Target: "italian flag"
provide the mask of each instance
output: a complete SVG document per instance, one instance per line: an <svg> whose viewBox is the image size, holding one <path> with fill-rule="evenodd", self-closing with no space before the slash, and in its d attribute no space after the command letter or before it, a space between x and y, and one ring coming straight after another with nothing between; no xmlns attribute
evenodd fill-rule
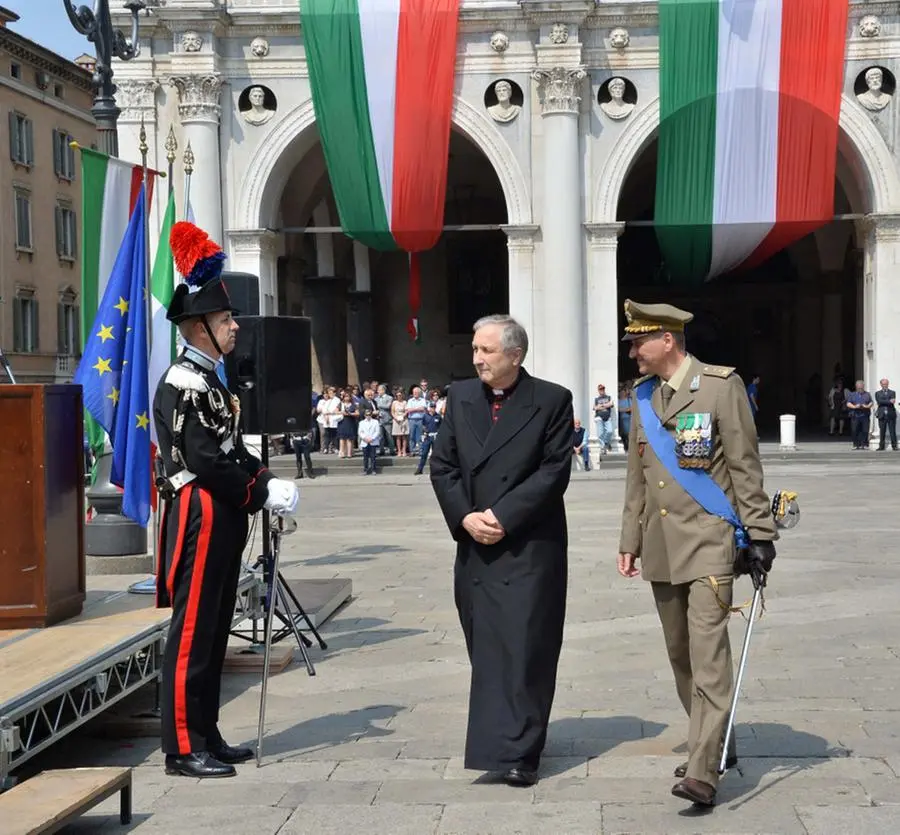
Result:
<svg viewBox="0 0 900 835"><path fill-rule="evenodd" d="M399 249L414 252L430 249L442 232L460 0L300 0L301 22L316 118L342 228L350 236L377 250Z"/></svg>
<svg viewBox="0 0 900 835"><path fill-rule="evenodd" d="M675 279L699 281L736 269L754 266L832 219L838 132L849 0L659 0L660 38L660 118L655 227L665 263Z"/></svg>
<svg viewBox="0 0 900 835"><path fill-rule="evenodd" d="M148 377L150 400L152 404L159 381L175 357L175 329L166 317L167 308L174 294L175 282L175 274L173 257L170 242L171 229L175 221L175 202L174 191L170 191L152 271L150 284L151 302L151 344ZM157 441L155 421L151 421L151 443L156 447Z"/></svg>
<svg viewBox="0 0 900 835"><path fill-rule="evenodd" d="M143 167L80 146L82 174L82 257L81 314L82 344L86 345L91 332L99 303L103 296L130 219L140 192L143 178ZM99 455L104 443L104 430L85 412L86 428L91 448ZM148 208L152 201L155 172L148 170Z"/></svg>

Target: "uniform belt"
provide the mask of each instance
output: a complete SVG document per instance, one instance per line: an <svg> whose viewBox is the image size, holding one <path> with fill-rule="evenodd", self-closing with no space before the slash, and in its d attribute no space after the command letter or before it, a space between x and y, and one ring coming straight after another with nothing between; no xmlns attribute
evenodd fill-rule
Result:
<svg viewBox="0 0 900 835"><path fill-rule="evenodd" d="M175 493L179 491L185 486L193 481L197 478L196 474L186 469L183 469L167 479L169 484ZM229 436L220 446L221 451L227 455L234 449L234 445L233 438Z"/></svg>

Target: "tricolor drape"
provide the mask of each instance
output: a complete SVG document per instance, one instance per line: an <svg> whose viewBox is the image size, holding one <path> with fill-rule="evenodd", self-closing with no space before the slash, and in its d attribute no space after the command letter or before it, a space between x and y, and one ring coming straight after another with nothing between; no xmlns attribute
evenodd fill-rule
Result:
<svg viewBox="0 0 900 835"><path fill-rule="evenodd" d="M316 119L342 228L350 236L377 250L401 249L412 252L430 249L436 242L442 231L457 39L459 0L300 0L301 20Z"/></svg>
<svg viewBox="0 0 900 835"><path fill-rule="evenodd" d="M839 116L849 0L659 0L660 32L660 120L655 225L664 260L673 277L681 281L701 281L736 268L754 266L832 219Z"/></svg>

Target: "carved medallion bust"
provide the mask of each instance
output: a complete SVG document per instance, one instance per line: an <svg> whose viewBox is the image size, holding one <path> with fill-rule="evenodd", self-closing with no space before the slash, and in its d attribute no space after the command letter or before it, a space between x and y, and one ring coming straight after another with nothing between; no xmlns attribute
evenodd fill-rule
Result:
<svg viewBox="0 0 900 835"><path fill-rule="evenodd" d="M258 58L265 58L269 53L270 48L268 41L263 37L255 37L251 43L251 53Z"/></svg>
<svg viewBox="0 0 900 835"><path fill-rule="evenodd" d="M494 92L497 98L497 104L492 105L487 108L489 114L495 121L504 123L513 121L519 114L521 107L511 102L512 88L508 81L500 80L494 86Z"/></svg>
<svg viewBox="0 0 900 835"><path fill-rule="evenodd" d="M874 112L880 111L887 107L893 96L883 91L882 87L884 79L882 70L877 67L872 67L867 70L864 77L867 88L865 92L857 95L857 99L863 107Z"/></svg>
<svg viewBox="0 0 900 835"><path fill-rule="evenodd" d="M610 80L607 84L607 88L610 95L610 101L600 103L601 110L610 118L614 120L621 120L626 118L631 114L634 109L635 105L632 103L625 102L623 98L626 90L626 83L624 79L616 77Z"/></svg>
<svg viewBox="0 0 900 835"><path fill-rule="evenodd" d="M262 125L269 121L275 113L274 109L267 108L265 105L265 91L263 87L255 86L250 88L248 95L250 108L243 112L243 119L249 124L257 126Z"/></svg>
<svg viewBox="0 0 900 835"><path fill-rule="evenodd" d="M550 42L554 44L559 45L567 43L569 36L568 28L565 24L557 23L552 26L549 37Z"/></svg>
<svg viewBox="0 0 900 835"><path fill-rule="evenodd" d="M866 15L859 22L858 30L861 37L866 38L874 38L880 35L882 26L878 17L874 15Z"/></svg>

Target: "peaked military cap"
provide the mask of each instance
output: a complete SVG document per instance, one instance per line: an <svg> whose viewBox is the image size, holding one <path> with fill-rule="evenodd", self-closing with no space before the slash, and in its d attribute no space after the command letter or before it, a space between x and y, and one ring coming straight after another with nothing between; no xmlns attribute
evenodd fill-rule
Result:
<svg viewBox="0 0 900 835"><path fill-rule="evenodd" d="M649 334L663 332L684 332L686 324L693 320L693 314L679 309L669 304L640 304L629 299L624 302L624 309L627 322L623 341L634 340Z"/></svg>

